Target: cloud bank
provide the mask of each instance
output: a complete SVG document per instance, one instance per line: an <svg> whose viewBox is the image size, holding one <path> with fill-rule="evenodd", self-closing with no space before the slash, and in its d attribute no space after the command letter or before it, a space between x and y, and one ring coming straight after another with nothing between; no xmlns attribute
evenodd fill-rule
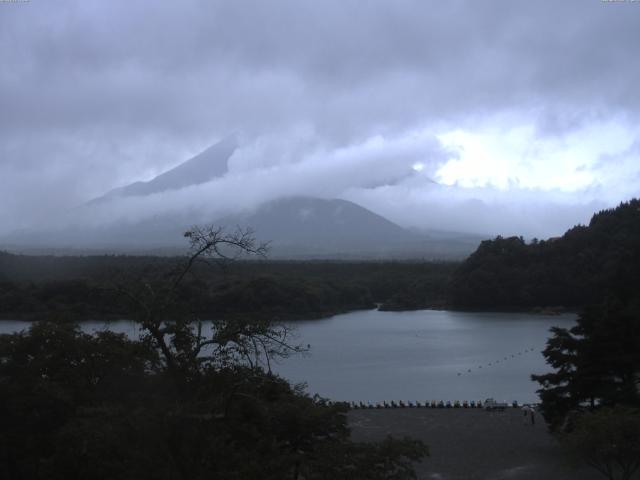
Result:
<svg viewBox="0 0 640 480"><path fill-rule="evenodd" d="M201 1L168 2L82 1L59 3L34 1L0 4L0 233L48 221L62 222L71 217L93 222L142 217L160 211L189 208L213 215L217 210L247 208L279 195L303 194L352 199L406 226L498 234L553 235L578 222L586 221L592 211L640 194L640 64L638 59L640 4L634 2L568 1L564 2L374 1L363 4L357 0L245 2ZM122 200L86 217L73 208L115 187L152 178L235 131L241 140L226 177L161 196Z"/></svg>

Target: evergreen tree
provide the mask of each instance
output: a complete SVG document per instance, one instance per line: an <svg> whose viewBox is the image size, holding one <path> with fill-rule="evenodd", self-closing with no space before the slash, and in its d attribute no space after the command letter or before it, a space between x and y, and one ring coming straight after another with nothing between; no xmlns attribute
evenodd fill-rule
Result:
<svg viewBox="0 0 640 480"><path fill-rule="evenodd" d="M624 303L614 297L601 304L587 308L579 316L577 325L571 329L553 328L544 353L548 363L554 368L554 372L541 375L533 375L532 379L540 383L542 387L538 392L542 400L542 412L553 430L560 427L571 428L569 413L603 406L626 405L640 405L640 310L636 303Z"/></svg>

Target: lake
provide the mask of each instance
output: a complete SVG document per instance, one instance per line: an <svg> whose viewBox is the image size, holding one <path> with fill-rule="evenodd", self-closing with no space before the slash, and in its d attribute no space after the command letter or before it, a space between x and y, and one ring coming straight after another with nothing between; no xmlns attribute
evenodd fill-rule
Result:
<svg viewBox="0 0 640 480"><path fill-rule="evenodd" d="M576 320L575 314L551 316L516 313L479 313L429 310L405 312L384 312L372 310L354 312L321 320L296 323L300 343L311 344L310 356L285 360L277 369L285 377L295 382L307 381L310 391L337 400L375 401L390 400L476 400L491 397L506 401L537 402L538 384L530 380L531 373L545 373L550 370L542 354L551 326L572 327Z"/></svg>
<svg viewBox="0 0 640 480"><path fill-rule="evenodd" d="M490 397L506 401L537 402L537 383L530 381L530 374L550 371L541 353L549 336L549 328L553 326L570 327L575 324L575 313L552 316L517 313L483 313L426 310L406 312L386 312L367 310L338 315L325 319L295 322L298 343L312 345L309 354L288 358L274 366L274 370L293 382L307 382L309 391L336 400L372 401L393 400L415 401L436 400L478 400ZM110 322L109 328L136 337L138 327L131 321ZM0 321L0 333L20 330L29 326L23 322ZM94 331L106 328L104 322L85 322L82 330Z"/></svg>

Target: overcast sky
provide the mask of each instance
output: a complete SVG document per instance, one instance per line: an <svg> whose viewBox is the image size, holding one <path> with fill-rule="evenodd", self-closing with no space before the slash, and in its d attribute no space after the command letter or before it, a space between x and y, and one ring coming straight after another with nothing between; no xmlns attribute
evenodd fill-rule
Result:
<svg viewBox="0 0 640 480"><path fill-rule="evenodd" d="M32 1L0 2L0 233L49 219L115 187L151 177L182 162L230 133L237 133L241 145L232 158L227 177L160 198L114 205L112 215L150 214L156 209L209 205L239 208L282 195L304 194L351 199L405 226L496 234L557 235L575 223L588 221L592 212L640 194L640 2L588 0L564 1L293 0L289 1Z"/></svg>

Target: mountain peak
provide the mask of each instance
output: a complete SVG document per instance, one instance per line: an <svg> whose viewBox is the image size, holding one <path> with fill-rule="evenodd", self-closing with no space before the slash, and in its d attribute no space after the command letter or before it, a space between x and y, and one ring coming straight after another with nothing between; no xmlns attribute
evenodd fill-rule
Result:
<svg viewBox="0 0 640 480"><path fill-rule="evenodd" d="M228 170L228 160L237 148L237 140L235 135L231 135L211 146L192 158L146 182L142 181L135 182L128 185L111 190L102 196L92 200L88 203L95 203L119 197L144 196L171 190L175 190L208 182L214 178L223 176Z"/></svg>
<svg viewBox="0 0 640 480"><path fill-rule="evenodd" d="M274 246L312 247L318 250L337 251L382 249L417 241L418 236L397 225L383 217L361 206L346 200L296 196L275 199L260 206L254 211L221 219L219 223L225 225L242 225L250 226L259 238L272 241Z"/></svg>

